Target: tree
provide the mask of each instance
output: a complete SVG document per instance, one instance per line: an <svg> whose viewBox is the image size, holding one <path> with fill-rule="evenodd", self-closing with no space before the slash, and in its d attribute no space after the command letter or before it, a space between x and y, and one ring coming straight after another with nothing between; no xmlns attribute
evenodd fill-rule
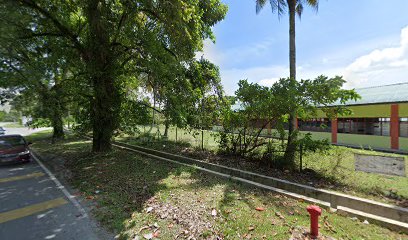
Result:
<svg viewBox="0 0 408 240"><path fill-rule="evenodd" d="M12 39L6 33L2 38L2 43L0 46L0 78L1 80L0 87L8 90L0 94L12 102L14 106L26 116L32 116L34 121L39 120L43 123L43 118L48 119L53 129L53 140L64 137L63 124L63 117L65 112L66 98L67 81L69 73L68 69L70 66L67 60L55 58L54 53L56 42L51 40L31 42L27 41L23 38Z"/></svg>
<svg viewBox="0 0 408 240"><path fill-rule="evenodd" d="M318 8L318 0L269 0L273 12L277 12L279 16L283 15L288 9L289 17L289 60L290 78L296 80L296 44L295 40L296 32L296 28L295 19L297 14L300 19L304 8L304 5L308 5L313 8L317 10ZM293 161L295 154L296 147L294 143L296 140L296 119L297 117L295 112L291 112L289 120L289 133L287 142L287 146L285 154L285 158L289 161ZM267 4L267 0L256 0L256 12L259 13L262 8Z"/></svg>
<svg viewBox="0 0 408 240"><path fill-rule="evenodd" d="M155 69L149 77L145 77L143 83L146 89L153 99L153 112L161 114L164 118L165 130L163 136L167 137L169 125L175 125L179 127L207 128L214 123L215 115L220 112L218 106L222 104L223 92L220 75L218 67L206 59L202 58L198 60L194 59L186 63L182 63L175 61L166 61L166 65L159 62L155 64Z"/></svg>
<svg viewBox="0 0 408 240"><path fill-rule="evenodd" d="M263 139L259 137L261 133L268 123L272 122L278 129L282 139L285 137L284 124L292 113L296 113L299 118L304 119L308 119L315 118L318 110L322 111L330 118L335 116L351 113L343 104L349 100L354 100L359 97L354 90L347 90L341 89L345 81L340 77L329 78L324 76L320 76L315 79L297 81L291 78L282 78L270 87L260 86L259 84L249 83L245 80L239 81L239 88L236 92L236 98L241 104L241 108L236 111L228 110L224 116L223 125L225 132L221 139L221 145L224 149L233 153L238 153L242 156L246 156L258 148L268 143ZM294 159L289 160L284 155L284 161L280 163L280 167L293 169L295 165ZM262 120L262 126L257 126L254 124L256 120ZM297 147L302 139L293 142L296 151ZM286 145L285 153L286 152L290 146ZM310 143L310 139L306 142ZM311 146L314 144L307 144Z"/></svg>
<svg viewBox="0 0 408 240"><path fill-rule="evenodd" d="M163 54L172 55L181 61L193 58L196 51L202 50L203 40L207 38L214 39L211 27L225 17L227 7L218 0L209 1L205 0L187 2L180 0L171 1L165 0L151 1L137 0L124 0L120 1L108 0L59 1L55 0L2 0L2 16L6 19L9 26L19 33L24 33L25 39L33 41L46 38L58 38L61 42L61 47L68 47L74 51L55 51L59 56L75 60L83 65L84 77L80 80L87 81L92 91L89 106L89 116L93 134L93 151L109 151L111 147L111 140L114 131L118 128L121 102L124 94L122 80L132 72L138 71L143 64L151 59L159 58ZM12 22L8 20L11 15Z"/></svg>

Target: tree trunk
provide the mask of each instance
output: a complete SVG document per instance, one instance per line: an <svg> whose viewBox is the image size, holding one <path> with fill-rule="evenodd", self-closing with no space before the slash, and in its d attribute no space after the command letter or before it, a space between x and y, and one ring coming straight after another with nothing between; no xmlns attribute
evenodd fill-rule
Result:
<svg viewBox="0 0 408 240"><path fill-rule="evenodd" d="M57 109L54 112L52 120L53 132L52 141L54 144L55 140L64 138L63 123L61 112Z"/></svg>
<svg viewBox="0 0 408 240"><path fill-rule="evenodd" d="M289 16L289 48L290 76L291 79L296 80L296 46L295 39L296 26L295 22L296 12L296 0L288 0ZM294 166L296 147L295 141L296 141L295 127L296 121L296 112L292 111L289 117L289 121L288 136L287 145L284 156L285 162L286 167L293 168Z"/></svg>
<svg viewBox="0 0 408 240"><path fill-rule="evenodd" d="M89 50L86 60L87 66L93 86L93 99L91 102L92 108L91 115L93 134L93 145L92 150L95 152L111 151L111 141L114 131L117 127L118 121L118 108L120 104L120 97L118 87L115 83L115 78L117 69L114 58L115 55L110 46L109 37L106 20L101 15L106 7L104 1L96 0L89 0L87 10L89 25Z"/></svg>
<svg viewBox="0 0 408 240"><path fill-rule="evenodd" d="M92 103L93 105L92 123L93 135L93 146L92 150L95 152L102 152L111 150L111 141L114 131L117 127L118 116L117 107L118 97L115 91L114 83L112 78L107 77L103 77L94 79L94 99Z"/></svg>
<svg viewBox="0 0 408 240"><path fill-rule="evenodd" d="M42 106L46 106L47 112L47 117L50 121L53 128L52 143L55 143L56 140L64 138L63 121L63 113L65 108L64 103L64 96L62 87L60 86L59 77L54 77L55 85L48 90L44 85L42 92Z"/></svg>
<svg viewBox="0 0 408 240"><path fill-rule="evenodd" d="M165 128L163 136L166 140L168 137L169 122L166 118L165 123Z"/></svg>

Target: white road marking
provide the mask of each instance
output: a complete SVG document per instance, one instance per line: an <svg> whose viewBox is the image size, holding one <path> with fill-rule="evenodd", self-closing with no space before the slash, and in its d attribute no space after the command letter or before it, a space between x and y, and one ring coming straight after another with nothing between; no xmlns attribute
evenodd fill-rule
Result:
<svg viewBox="0 0 408 240"><path fill-rule="evenodd" d="M49 175L50 179L54 181L54 182L57 186L64 194L73 205L78 209L81 214L81 217L79 218L83 218L88 217L88 215L84 208L83 208L75 197L76 196L71 195L68 191L60 182L51 171L47 169L43 163L42 163L38 157L34 155L32 151L31 150L31 155L35 160L48 175Z"/></svg>

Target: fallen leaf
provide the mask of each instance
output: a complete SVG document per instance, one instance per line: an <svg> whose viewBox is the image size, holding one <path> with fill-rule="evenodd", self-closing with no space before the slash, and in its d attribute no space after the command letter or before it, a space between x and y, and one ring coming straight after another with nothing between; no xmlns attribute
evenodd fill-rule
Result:
<svg viewBox="0 0 408 240"><path fill-rule="evenodd" d="M144 236L144 238L149 240L153 238L153 234L151 233L146 234L142 235Z"/></svg>
<svg viewBox="0 0 408 240"><path fill-rule="evenodd" d="M158 231L154 232L153 237L158 238L160 234L160 233L159 229Z"/></svg>
<svg viewBox="0 0 408 240"><path fill-rule="evenodd" d="M265 209L266 208L258 207L254 210L260 211L264 211Z"/></svg>
<svg viewBox="0 0 408 240"><path fill-rule="evenodd" d="M153 207L148 207L146 210L147 213L151 212L153 209Z"/></svg>
<svg viewBox="0 0 408 240"><path fill-rule="evenodd" d="M146 229L147 229L151 228L148 226L144 226L139 229L139 233Z"/></svg>
<svg viewBox="0 0 408 240"><path fill-rule="evenodd" d="M211 213L211 215L215 217L216 215L217 217L217 210L215 209L213 209Z"/></svg>
<svg viewBox="0 0 408 240"><path fill-rule="evenodd" d="M248 231L252 231L256 228L253 226L249 226L248 229Z"/></svg>
<svg viewBox="0 0 408 240"><path fill-rule="evenodd" d="M280 212L275 212L275 215L282 219L286 219L285 218Z"/></svg>

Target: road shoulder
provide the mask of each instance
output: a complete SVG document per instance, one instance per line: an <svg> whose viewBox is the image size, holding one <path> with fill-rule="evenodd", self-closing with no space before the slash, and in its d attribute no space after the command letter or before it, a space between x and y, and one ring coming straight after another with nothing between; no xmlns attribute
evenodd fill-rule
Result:
<svg viewBox="0 0 408 240"><path fill-rule="evenodd" d="M57 180L57 186L62 189L65 190L67 197L75 200L71 201L83 216L82 217L88 218L90 224L89 226L99 239L103 240L114 239L114 234L110 232L98 223L91 213L92 208L95 208L94 203L83 198L79 193L79 191L71 187L68 180L72 175L69 169L65 168L65 159L58 157L54 155L50 155L43 153L39 153L33 150L36 160L43 167L51 174L51 178L55 177ZM72 198L73 195L76 198ZM59 184L62 186L58 186Z"/></svg>

